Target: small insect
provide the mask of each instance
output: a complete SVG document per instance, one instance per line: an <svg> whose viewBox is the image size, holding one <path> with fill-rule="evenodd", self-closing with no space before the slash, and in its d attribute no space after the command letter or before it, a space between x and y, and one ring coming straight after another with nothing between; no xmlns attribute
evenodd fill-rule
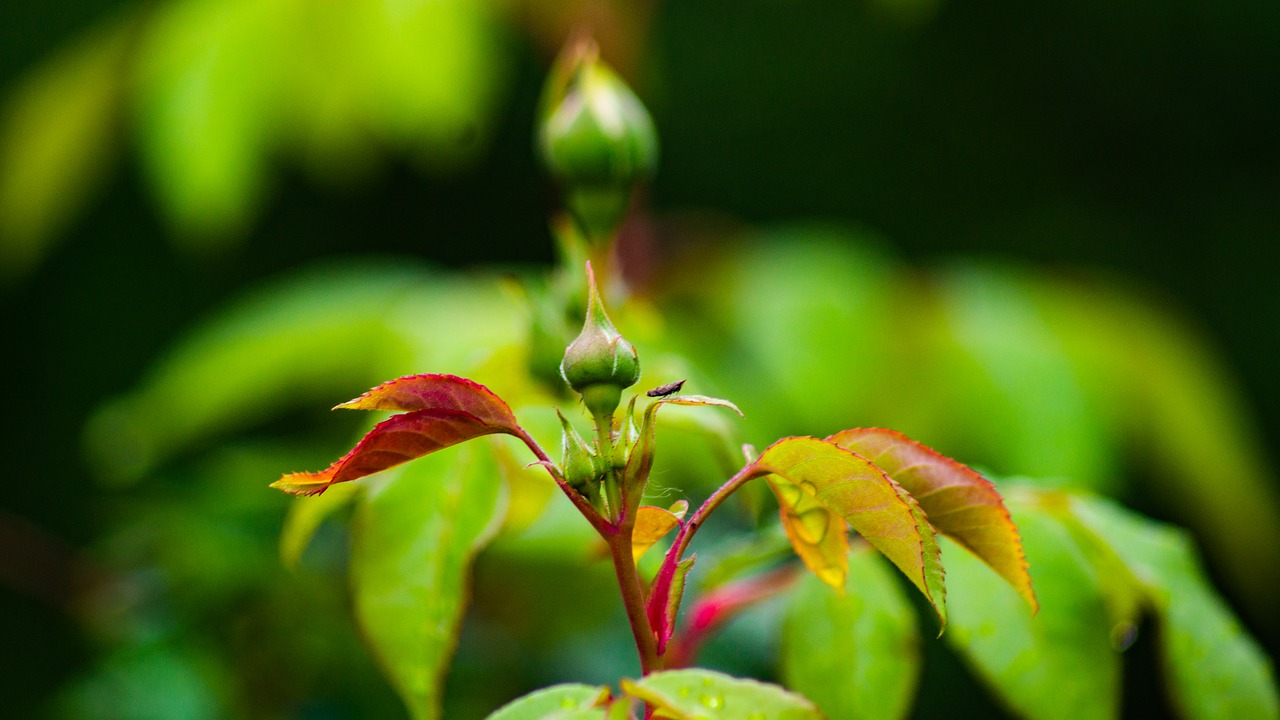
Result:
<svg viewBox="0 0 1280 720"><path fill-rule="evenodd" d="M682 379L677 381L662 385L646 392L646 396L655 398L668 396L680 391L686 380Z"/></svg>

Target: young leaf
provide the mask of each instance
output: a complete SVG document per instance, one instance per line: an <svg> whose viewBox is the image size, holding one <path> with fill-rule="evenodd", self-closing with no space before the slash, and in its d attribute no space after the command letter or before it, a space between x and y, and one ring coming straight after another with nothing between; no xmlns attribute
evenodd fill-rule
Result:
<svg viewBox="0 0 1280 720"><path fill-rule="evenodd" d="M867 458L912 495L924 510L934 528L965 546L1009 582L1034 609L1038 606L1018 531L993 484L967 467L895 431L877 428L860 428L843 431L826 439Z"/></svg>
<svg viewBox="0 0 1280 720"><path fill-rule="evenodd" d="M920 672L919 640L915 613L884 559L863 543L849 555L849 578L843 594L832 593L814 578L804 579L790 600L783 632L781 671L786 686L810 698L829 718L858 718L864 720L893 720L907 716Z"/></svg>
<svg viewBox="0 0 1280 720"><path fill-rule="evenodd" d="M503 517L502 483L496 481L498 469L489 448L474 444L452 453L430 457L368 484L356 511L352 531L351 579L356 616L370 647L415 720L433 720L439 716L439 683L453 653L463 609L471 559L492 534Z"/></svg>
<svg viewBox="0 0 1280 720"><path fill-rule="evenodd" d="M688 501L680 500L671 506L670 510L652 506L641 506L638 510L632 538L633 559L638 562L645 552L664 536L677 526L688 510Z"/></svg>
<svg viewBox="0 0 1280 720"><path fill-rule="evenodd" d="M724 407L732 410L741 416L742 412L731 401L697 395L662 397L650 403L645 409L638 435L628 459L625 472L626 486L634 491L642 489L652 467L656 414L661 405L670 404L692 406L713 406Z"/></svg>
<svg viewBox="0 0 1280 720"><path fill-rule="evenodd" d="M1068 526L1041 507L1010 496L1009 506L1019 526L1042 602L1039 612L1033 617L1015 590L985 567L981 561L957 545L947 546L950 629L948 641L1015 715L1033 720L1075 720L1079 718L1117 718L1119 711L1121 661L1112 644L1113 617L1099 587L1101 580Z"/></svg>
<svg viewBox="0 0 1280 720"><path fill-rule="evenodd" d="M515 419L506 403L482 385L468 379L446 374L419 374L399 378L383 383L354 399L338 405L333 409L380 410L402 412L438 409L453 409L466 412L491 425L516 426Z"/></svg>
<svg viewBox="0 0 1280 720"><path fill-rule="evenodd" d="M712 671L691 669L655 672L637 681L622 680L621 685L625 692L654 706L661 717L667 717L673 720L823 720L823 716L807 699L777 686L748 679L742 679Z"/></svg>
<svg viewBox="0 0 1280 720"><path fill-rule="evenodd" d="M357 479L474 438L493 433L504 433L522 437L524 433L506 403L479 383L449 375L415 375L384 383L358 398L338 406L342 408L381 410L413 410L379 423L345 456L323 471L287 474L271 485L285 492L298 495L313 495L321 493L333 484Z"/></svg>
<svg viewBox="0 0 1280 720"><path fill-rule="evenodd" d="M1184 717L1200 719L1233 718L1280 718L1280 701L1272 668L1263 650L1247 635L1222 599L1214 592L1200 568L1192 542L1182 531L1144 519L1102 498L1071 497L1070 512L1095 539L1121 558L1160 620L1160 650L1168 676L1166 686Z"/></svg>
<svg viewBox="0 0 1280 720"><path fill-rule="evenodd" d="M946 622L944 575L940 553L933 530L921 509L911 495L868 460L834 444L808 437L792 437L778 441L764 451L756 462L757 468L777 475L840 516L855 530L895 564L921 591L931 603L944 627Z"/></svg>
<svg viewBox="0 0 1280 720"><path fill-rule="evenodd" d="M675 630L677 615L683 596L688 574L697 558L696 553L676 564L672 573L660 573L655 580L651 593L651 598L664 598L665 602L660 604L652 602L646 604L650 623L656 635L659 654L663 653Z"/></svg>
<svg viewBox="0 0 1280 720"><path fill-rule="evenodd" d="M485 718L489 720L604 720L608 717L606 709L597 706L609 697L609 689L605 687L566 683L541 689L510 702Z"/></svg>

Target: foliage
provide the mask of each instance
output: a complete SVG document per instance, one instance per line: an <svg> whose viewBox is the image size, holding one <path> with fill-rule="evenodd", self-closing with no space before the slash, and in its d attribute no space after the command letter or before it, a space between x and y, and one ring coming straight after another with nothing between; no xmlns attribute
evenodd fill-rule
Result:
<svg viewBox="0 0 1280 720"><path fill-rule="evenodd" d="M964 523L933 545L944 509L927 505L935 478L896 471L911 464L895 452L924 452L926 463L966 475L968 469L895 434L889 450L842 455L840 437L791 439L749 459L780 499L780 525L759 510L760 494L747 485L723 513L758 543L735 551L723 533L690 572L690 560L657 569L673 588L648 616L676 637L671 653L697 654L677 641L707 610L713 630L769 596L786 605L780 677L831 716L903 717L919 674L916 620L883 557L844 535L847 522L892 560L950 624L944 637L1010 708L1028 717L1107 716L1118 713L1119 655L1146 612L1160 625L1161 649L1178 706L1188 717L1276 714L1269 663L1209 586L1185 534L1123 511L1081 490L1124 491L1122 461L1135 439L1194 517L1214 553L1246 578L1280 548L1259 454L1237 427L1230 389L1194 337L1126 290L1102 284L1070 285L1006 268L972 265L935 272L922 283L842 229L783 228L669 263L659 284L610 305L647 362L645 383L689 378L690 389L733 397L747 412L742 426L716 416L679 414L703 396L679 395L650 403L627 446L663 448L642 471L680 494L706 490L705 477L724 476L742 438L761 444L793 431L824 435L856 420L900 428L1002 473L1072 478L1067 490L998 482L1011 514L986 481L968 483L962 512L1003 537L1005 557L978 552L1013 588L961 549L989 546ZM214 500L227 478L264 477L273 467L312 467L335 442L296 432L278 447L241 447L263 422L386 377L430 370L479 378L512 403L501 419L469 408L442 441L429 408L408 403L368 404L407 413L378 424L369 437L419 438L403 458L494 431L554 446L558 428L541 406L566 400L538 363L539 308L579 302L573 281L524 273L528 307L495 274L447 275L398 265L357 272L345 267L280 285L192 334L135 392L102 412L89 437L100 466L119 483L167 476L185 489L167 506L212 508L191 527L155 523L159 509L137 508L115 549L123 566L146 567L156 547L166 574L208 592L225 578L245 594L282 593L268 563L254 546L255 570L221 568L216 559L247 537L231 529L275 516L271 500ZM432 717L441 702L482 714L527 687L441 692L441 678L462 632L460 659L497 626L481 614L470 638L462 624L471 562L525 563L536 586L566 582L545 566L570 567L589 586L589 559L565 552L591 540L544 477L523 467L514 441L486 437L354 484L333 484L391 464L383 449L364 443L331 470L290 480L326 493L293 505L279 551L319 588L343 571L342 534L350 534L350 574L357 618L388 679L417 717ZM267 133L252 118L211 123L212 145L230 147L211 168L174 145L174 78L194 56L176 31L145 45L141 89L158 125L144 152L178 222L222 232L208 223L238 223L262 192L263 157L298 120L272 120ZM66 703L70 714L86 712L103 678L143 675L173 656L197 660L167 664L190 714L211 714L235 679L165 629L111 637L124 647ZM584 718L628 712L639 698L675 717L732 708L684 703L695 682L734 692L793 697L750 683L676 671L623 682L620 699L591 684L536 697L571 698ZM342 610L292 588L260 622L306 636ZM687 521L687 501L683 509L637 508L638 537L627 547L634 562ZM908 553L867 514L871 490L842 495L850 476L901 505L895 531L907 527ZM52 145L93 145L109 110L66 114L84 122L50 135ZM774 564L788 541L808 567L845 595L809 579L795 584ZM582 592L560 626L588 632L597 599ZM1221 483L1206 485L1197 439L1220 443ZM236 33L259 22L168 22ZM102 82L87 108L120 102L116 85ZM204 106L241 114L252 103L208 97ZM1010 516L1021 530L1039 598L1031 589ZM478 578L476 604L511 589ZM309 688L332 668L289 668ZM22 221L32 239L63 209ZM845 468L835 478L806 467L818 456ZM635 672L609 670L587 680L608 683ZM235 602L226 589L194 610ZM282 643L280 658L303 657L306 648ZM289 97L248 83L257 100ZM684 586L689 610L682 628L676 610ZM869 676L893 689L868 698ZM144 602L129 609L132 618L154 617ZM948 592L944 607L939 556L946 560ZM72 151L36 147L46 158ZM1208 667L1206 656L1232 658ZM832 654L812 650L817 637Z"/></svg>

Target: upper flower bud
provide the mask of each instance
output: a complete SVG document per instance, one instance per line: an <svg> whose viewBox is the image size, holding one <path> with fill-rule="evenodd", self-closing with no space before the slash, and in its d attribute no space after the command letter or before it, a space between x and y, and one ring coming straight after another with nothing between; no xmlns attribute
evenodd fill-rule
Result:
<svg viewBox="0 0 1280 720"><path fill-rule="evenodd" d="M622 390L636 383L640 371L637 351L615 328L606 313L596 285L593 270L588 262L589 303L582 331L566 350L561 366L562 375L571 387L582 396L587 407L594 417L611 416L620 402Z"/></svg>
<svg viewBox="0 0 1280 720"><path fill-rule="evenodd" d="M591 240L614 231L625 215L632 185L636 182L651 177L656 168L658 154L657 137L651 118L641 102L626 84L600 59L594 43L583 42L572 45L549 80L544 99L545 107L539 138L540 148L549 171L564 185L566 206Z"/></svg>

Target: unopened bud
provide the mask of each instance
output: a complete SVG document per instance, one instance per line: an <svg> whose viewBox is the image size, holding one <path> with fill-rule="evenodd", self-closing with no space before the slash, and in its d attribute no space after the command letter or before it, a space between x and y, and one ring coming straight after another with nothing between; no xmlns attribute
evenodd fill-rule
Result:
<svg viewBox="0 0 1280 720"><path fill-rule="evenodd" d="M564 186L566 207L591 240L612 234L625 216L632 187L636 182L651 177L656 168L658 155L657 135L647 110L625 82L600 60L593 43L578 43L571 47L561 66L549 81L546 113L539 134L540 148L549 171Z"/></svg>
<svg viewBox="0 0 1280 720"><path fill-rule="evenodd" d="M606 314L591 268L588 262L589 302L583 329L576 339L568 346L561 364L562 375L571 387L582 396L585 405L594 417L611 417L620 402L622 390L636 383L640 370L637 352L633 346L620 335Z"/></svg>

